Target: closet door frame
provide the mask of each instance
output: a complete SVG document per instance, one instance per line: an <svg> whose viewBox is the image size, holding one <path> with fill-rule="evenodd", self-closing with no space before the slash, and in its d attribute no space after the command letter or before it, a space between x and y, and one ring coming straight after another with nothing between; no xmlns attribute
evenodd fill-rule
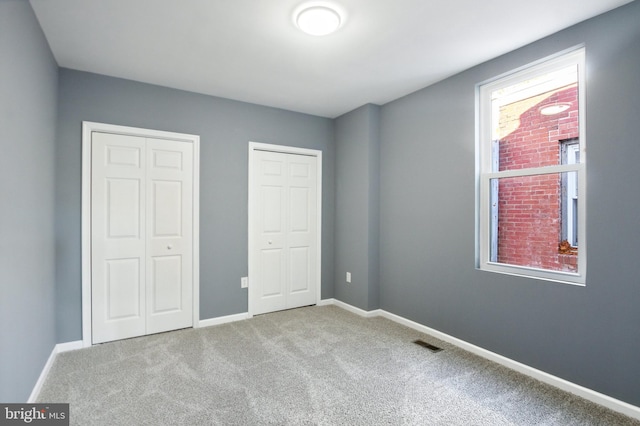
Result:
<svg viewBox="0 0 640 426"><path fill-rule="evenodd" d="M193 263L193 328L199 328L199 192L199 149L200 139L198 135L178 133L132 127L93 122L83 121L82 126L82 209L81 218L82 250L81 254L82 284L82 347L88 347L92 345L92 320L91 275L91 186L92 132L100 132L160 139L167 139L186 142L193 144L193 235L192 243Z"/></svg>

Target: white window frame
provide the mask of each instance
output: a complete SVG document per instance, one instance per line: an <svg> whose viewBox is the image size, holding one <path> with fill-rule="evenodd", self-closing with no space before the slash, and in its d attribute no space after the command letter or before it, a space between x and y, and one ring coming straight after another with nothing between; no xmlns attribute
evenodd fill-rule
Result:
<svg viewBox="0 0 640 426"><path fill-rule="evenodd" d="M478 84L476 90L476 268L481 270L584 286L586 282L586 222L585 218L586 208L586 188L585 85L585 50L582 45L559 53ZM491 238L491 192L490 183L492 179L562 173L565 172L577 172L578 180L578 235L580 235L580 246L578 252L578 272L558 271L493 262L490 260ZM567 67L576 64L578 68L578 88L580 164L566 164L501 171L492 171L492 108L491 95L495 91L544 74Z"/></svg>

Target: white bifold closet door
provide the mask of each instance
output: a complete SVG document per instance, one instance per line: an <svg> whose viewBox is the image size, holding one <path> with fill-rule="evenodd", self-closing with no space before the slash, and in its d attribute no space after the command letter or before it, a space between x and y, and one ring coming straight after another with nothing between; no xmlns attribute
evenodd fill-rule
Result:
<svg viewBox="0 0 640 426"><path fill-rule="evenodd" d="M192 144L178 141L94 132L92 136L91 219L92 341L98 343L193 326L192 308L193 288L193 148Z"/></svg>
<svg viewBox="0 0 640 426"><path fill-rule="evenodd" d="M253 222L253 241L255 264L254 274L250 278L250 294L254 315L269 312L310 305L317 303L318 269L317 241L318 237L317 193L318 189L317 174L317 157L310 156L262 151L255 151L255 157L252 186L256 197L250 217Z"/></svg>

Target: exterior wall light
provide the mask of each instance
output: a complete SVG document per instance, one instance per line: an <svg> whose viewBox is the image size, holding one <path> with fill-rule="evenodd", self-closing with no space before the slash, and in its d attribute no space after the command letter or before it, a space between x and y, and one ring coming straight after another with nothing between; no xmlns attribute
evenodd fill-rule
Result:
<svg viewBox="0 0 640 426"><path fill-rule="evenodd" d="M554 104L541 107L540 109L540 113L547 116L554 115L561 113L567 110L571 107L571 103L557 103L559 104Z"/></svg>

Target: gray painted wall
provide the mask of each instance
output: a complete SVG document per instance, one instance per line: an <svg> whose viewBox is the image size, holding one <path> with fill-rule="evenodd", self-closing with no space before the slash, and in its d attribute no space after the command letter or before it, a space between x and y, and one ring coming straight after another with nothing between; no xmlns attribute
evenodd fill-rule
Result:
<svg viewBox="0 0 640 426"><path fill-rule="evenodd" d="M640 2L633 3L583 23L383 106L381 118L380 271L382 308L552 374L635 405L640 405L640 307L640 280L637 268L640 240L637 212L640 207L640 144ZM587 66L587 222L588 250L586 287L581 287L478 271L474 267L474 140L474 90L477 83L580 43L586 44Z"/></svg>
<svg viewBox="0 0 640 426"><path fill-rule="evenodd" d="M379 119L380 107L369 104L348 113L335 120L336 150L336 184L335 289L335 298L365 310L377 309L379 304L378 238L379 234L378 212L380 139L379 138ZM352 283L347 283L345 277L347 271L352 273Z"/></svg>
<svg viewBox="0 0 640 426"><path fill-rule="evenodd" d="M0 5L0 115L0 142L2 150L0 157L0 309L0 402L23 402L27 400L56 342L55 327L53 190L54 186L54 148L56 117L57 66L29 3L21 0L1 0Z"/></svg>
<svg viewBox="0 0 640 426"><path fill-rule="evenodd" d="M81 124L83 120L169 131L197 134L201 136L200 251L200 318L205 319L247 312L247 289L240 289L240 277L248 275L247 256L248 142L252 141L317 149L323 151L322 298L333 298L334 206L334 164L333 121L328 119L98 75L65 69L60 69L59 113L56 162L59 172L56 177L57 285L58 341L63 342L81 339L81 145Z"/></svg>

